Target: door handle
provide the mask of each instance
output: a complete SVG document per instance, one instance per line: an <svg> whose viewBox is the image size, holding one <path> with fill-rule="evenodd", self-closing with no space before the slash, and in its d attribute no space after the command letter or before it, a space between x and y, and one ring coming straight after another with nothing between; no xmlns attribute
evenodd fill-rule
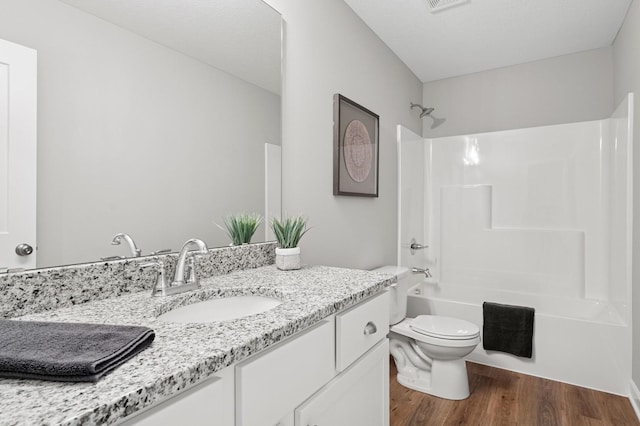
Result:
<svg viewBox="0 0 640 426"><path fill-rule="evenodd" d="M28 244L24 243L17 245L15 249L16 254L20 256L27 256L33 253L33 247Z"/></svg>

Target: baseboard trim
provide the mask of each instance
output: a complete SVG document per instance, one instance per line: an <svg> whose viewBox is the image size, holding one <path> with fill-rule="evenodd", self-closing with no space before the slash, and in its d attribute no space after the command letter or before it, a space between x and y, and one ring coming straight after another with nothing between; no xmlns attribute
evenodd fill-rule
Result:
<svg viewBox="0 0 640 426"><path fill-rule="evenodd" d="M630 391L629 399L633 408L637 418L640 420L640 391L632 379L630 382L629 393Z"/></svg>

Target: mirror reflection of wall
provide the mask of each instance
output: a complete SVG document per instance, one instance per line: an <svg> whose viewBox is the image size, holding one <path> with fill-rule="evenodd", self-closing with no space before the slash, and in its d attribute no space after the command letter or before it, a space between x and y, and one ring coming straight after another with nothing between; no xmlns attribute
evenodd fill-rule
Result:
<svg viewBox="0 0 640 426"><path fill-rule="evenodd" d="M265 143L280 145L280 15L259 0L229 0L234 17L219 16L224 8L208 13L202 10L186 15L212 20L195 29L216 26L215 19L232 22L238 33L250 33L254 40L269 39L269 49L258 47L262 55L271 50L274 61L253 57L260 63L277 64L276 87L263 81L249 82L209 64L196 49L184 53L151 40L151 32L142 36L124 28L137 25L127 12L110 10L110 16L124 18L117 26L65 3L99 4L105 2L44 0L3 0L3 12L0 16L0 38L38 50L38 148L37 243L38 267L95 261L102 257L128 254L125 246L111 246L111 238L121 231L131 235L144 254L167 248L177 251L187 238L200 237L211 247L227 245L230 241L216 225L229 213L265 211ZM222 38L197 34L203 45L222 43L237 55L250 40L237 41L228 30ZM242 21L244 15L270 24L269 34L262 34ZM226 3L176 0L181 9ZM188 47L189 41L159 25L160 33L169 34L165 45L174 39ZM253 62L235 58L240 64L239 69L254 69ZM263 227L256 232L254 243L263 239ZM107 3L119 6L137 2L116 1ZM224 61L234 59L219 53Z"/></svg>

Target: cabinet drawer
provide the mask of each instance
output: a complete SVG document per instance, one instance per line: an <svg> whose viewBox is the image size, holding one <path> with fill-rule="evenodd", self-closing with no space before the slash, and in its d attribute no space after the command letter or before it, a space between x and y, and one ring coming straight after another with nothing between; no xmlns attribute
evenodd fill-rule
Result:
<svg viewBox="0 0 640 426"><path fill-rule="evenodd" d="M331 379L335 373L334 363L335 341L333 317L330 318L269 350L238 364L236 368L236 425L241 426L256 426L275 425L284 416Z"/></svg>
<svg viewBox="0 0 640 426"><path fill-rule="evenodd" d="M342 313L336 315L336 370L342 371L387 335L389 330L389 295L387 290Z"/></svg>

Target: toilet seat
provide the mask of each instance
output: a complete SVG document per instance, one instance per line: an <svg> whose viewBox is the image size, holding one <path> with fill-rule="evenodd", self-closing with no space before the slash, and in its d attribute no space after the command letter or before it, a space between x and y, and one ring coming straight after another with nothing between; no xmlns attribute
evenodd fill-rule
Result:
<svg viewBox="0 0 640 426"><path fill-rule="evenodd" d="M471 345L477 345L480 341L480 335L479 331L474 335L464 336L466 337L452 338L428 334L414 330L411 325L415 318L407 318L396 325L391 326L390 331L403 336L413 339L418 342L422 342L445 347L463 347Z"/></svg>
<svg viewBox="0 0 640 426"><path fill-rule="evenodd" d="M409 327L414 331L420 334L437 338L456 340L463 340L472 339L478 336L480 332L478 327L472 323L461 319L449 317L432 315L419 315L409 323Z"/></svg>

